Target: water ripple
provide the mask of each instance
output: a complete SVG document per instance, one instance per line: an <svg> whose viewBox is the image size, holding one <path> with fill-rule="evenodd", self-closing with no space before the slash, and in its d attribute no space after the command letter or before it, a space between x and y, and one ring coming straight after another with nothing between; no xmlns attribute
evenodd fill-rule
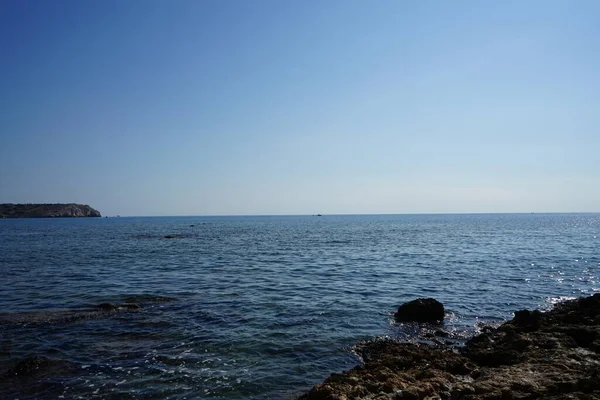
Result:
<svg viewBox="0 0 600 400"><path fill-rule="evenodd" d="M391 315L400 303L422 296L436 297L447 306L445 330L459 342L488 325L498 324L519 308L547 308L556 302L600 290L600 259L597 253L600 234L599 214L537 214L533 215L436 215L285 217L68 219L64 220L0 220L0 273L5 283L0 288L0 375L27 357L46 357L57 362L45 375L19 380L1 380L0 391L12 397L123 398L286 399L318 382L331 372L349 368L357 362L351 346L358 341L384 335L410 338L423 333L417 327L395 323ZM134 312L83 313L101 303L123 304L136 303L141 307Z"/></svg>

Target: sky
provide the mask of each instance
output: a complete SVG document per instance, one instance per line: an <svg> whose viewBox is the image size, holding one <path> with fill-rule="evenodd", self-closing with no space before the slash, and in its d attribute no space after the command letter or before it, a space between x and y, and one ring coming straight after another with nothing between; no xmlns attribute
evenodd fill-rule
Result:
<svg viewBox="0 0 600 400"><path fill-rule="evenodd" d="M599 212L600 200L600 1L492 1L216 0L68 0L52 1L4 0L0 2L0 203L84 203L107 215L233 215L516 212Z"/></svg>

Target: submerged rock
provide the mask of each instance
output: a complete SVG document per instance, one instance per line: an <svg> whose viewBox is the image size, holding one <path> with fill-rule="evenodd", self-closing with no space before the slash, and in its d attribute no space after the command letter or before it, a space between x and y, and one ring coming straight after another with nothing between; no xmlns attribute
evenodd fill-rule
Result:
<svg viewBox="0 0 600 400"><path fill-rule="evenodd" d="M119 304L107 303L102 303L94 307L89 307L78 309L55 310L11 313L0 313L0 326L4 324L32 324L36 325L41 324L56 324L69 323L87 319L104 318L112 316L118 313L128 313L140 311L142 307L136 303L127 302Z"/></svg>
<svg viewBox="0 0 600 400"><path fill-rule="evenodd" d="M58 398L64 394L65 387L57 377L64 376L72 376L82 370L75 363L65 360L55 359L42 356L35 356L26 358L16 362L14 366L8 370L0 373L0 398L5 399L12 399L25 398L29 399L46 398Z"/></svg>
<svg viewBox="0 0 600 400"><path fill-rule="evenodd" d="M124 303L117 305L110 303L102 303L97 306L98 310L107 311L132 310L137 310L141 309L140 305L139 305L135 303Z"/></svg>
<svg viewBox="0 0 600 400"><path fill-rule="evenodd" d="M553 399L600 399L600 294L589 297L562 303L549 312L521 311L515 313L515 318L495 329L491 328L473 338L459 351L443 346L432 346L420 343L402 343L391 339L365 342L356 346L356 350L365 363L341 374L333 374L322 383L317 385L299 398L308 400L389 399L532 399L536 398Z"/></svg>
<svg viewBox="0 0 600 400"><path fill-rule="evenodd" d="M184 238L189 237L189 235L183 234L171 234L163 236L164 239L171 239Z"/></svg>
<svg viewBox="0 0 600 400"><path fill-rule="evenodd" d="M74 368L74 364L68 361L54 359L42 356L35 356L26 358L19 361L10 369L0 374L0 381L7 383L11 380L17 378L41 378L63 372Z"/></svg>
<svg viewBox="0 0 600 400"><path fill-rule="evenodd" d="M20 361L12 368L2 375L9 376L32 376L38 374L48 368L60 362L61 361L52 360L45 357L31 357Z"/></svg>
<svg viewBox="0 0 600 400"><path fill-rule="evenodd" d="M421 298L402 304L398 309L394 316L397 321L402 322L437 323L443 321L444 317L444 307L442 303L432 298Z"/></svg>
<svg viewBox="0 0 600 400"><path fill-rule="evenodd" d="M114 311L118 309L118 308L115 304L109 303L102 303L97 306L98 309L104 311Z"/></svg>

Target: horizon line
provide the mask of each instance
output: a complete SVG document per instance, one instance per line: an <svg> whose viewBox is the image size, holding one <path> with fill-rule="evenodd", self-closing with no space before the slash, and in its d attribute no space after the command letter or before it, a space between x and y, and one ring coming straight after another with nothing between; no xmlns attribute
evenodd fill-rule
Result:
<svg viewBox="0 0 600 400"><path fill-rule="evenodd" d="M537 214L541 214L545 215L552 214L600 214L600 211L547 211L539 212L534 212L426 212L404 213L328 213L322 214L318 213L312 214L306 214L302 213L294 214L288 214L284 213L278 214L222 214L186 215L182 214L174 215L123 215L119 214L111 215L102 215L102 218L140 218L163 217L288 217L317 216L370 216L403 215L499 215L522 214L526 215Z"/></svg>

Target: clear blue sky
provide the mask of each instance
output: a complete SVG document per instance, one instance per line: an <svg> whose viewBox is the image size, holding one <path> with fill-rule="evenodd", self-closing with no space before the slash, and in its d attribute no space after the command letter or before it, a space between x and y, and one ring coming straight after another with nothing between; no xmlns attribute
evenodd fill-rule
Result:
<svg viewBox="0 0 600 400"><path fill-rule="evenodd" d="M600 1L356 1L236 0L194 1L106 0L47 1L5 0L0 2L0 202L79 202L92 205L106 215L190 215L259 214L600 211Z"/></svg>

